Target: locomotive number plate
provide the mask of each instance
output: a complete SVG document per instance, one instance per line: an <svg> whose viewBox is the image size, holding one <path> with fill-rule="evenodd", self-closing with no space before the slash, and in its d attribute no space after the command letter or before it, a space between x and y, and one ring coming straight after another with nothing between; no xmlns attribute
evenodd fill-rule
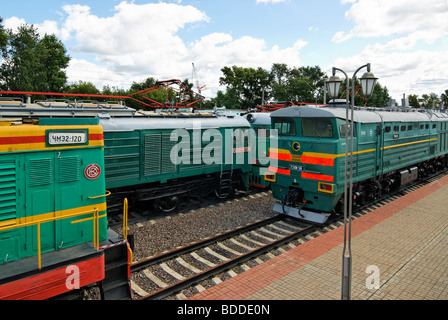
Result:
<svg viewBox="0 0 448 320"><path fill-rule="evenodd" d="M87 140L87 134L85 131L77 132L58 132L52 131L54 132L49 132L48 137L48 144L51 145L60 145L81 144L86 144Z"/></svg>

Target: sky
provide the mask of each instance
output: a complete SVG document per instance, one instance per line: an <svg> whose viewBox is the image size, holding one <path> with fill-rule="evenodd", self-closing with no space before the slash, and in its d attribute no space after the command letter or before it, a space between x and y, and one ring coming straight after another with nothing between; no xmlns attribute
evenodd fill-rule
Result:
<svg viewBox="0 0 448 320"><path fill-rule="evenodd" d="M202 94L207 98L215 97L217 91L226 89L218 85L223 66L234 66L270 69L274 63L286 63L289 67L318 66L330 77L333 66L342 69L351 77L358 68L370 62L372 71L382 85L387 87L391 96L399 102L403 95L433 93L440 95L448 88L448 0L219 0L61 0L25 0L5 1L0 1L0 15L6 28L14 29L25 23L34 25L40 34L55 34L64 44L71 58L70 64L66 71L69 83L81 81L91 82L99 89L107 86L128 89L133 82L140 82L150 77L160 80L188 78L206 89ZM366 70L362 69L357 75L361 77ZM194 62L196 78L192 79ZM345 75L338 73L342 80Z"/></svg>

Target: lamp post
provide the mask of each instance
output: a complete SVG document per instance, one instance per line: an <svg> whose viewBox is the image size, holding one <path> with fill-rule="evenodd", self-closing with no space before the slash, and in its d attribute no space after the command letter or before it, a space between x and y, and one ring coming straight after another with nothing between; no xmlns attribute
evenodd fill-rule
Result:
<svg viewBox="0 0 448 320"><path fill-rule="evenodd" d="M377 79L370 71L370 63L362 66L356 70L352 77L351 98L351 107L349 104L349 79L347 75L343 70L333 67L332 71L332 75L327 82L328 90L331 98L335 99L339 96L339 92L342 81L336 75L336 71L340 71L345 75L347 84L346 111L345 138L346 138L345 153L344 206L344 244L343 251L342 274L342 288L341 296L342 300L350 300L351 294L351 269L352 265L351 246L351 227L352 211L353 189L353 133L354 127L353 123L354 109L355 91L354 91L356 75L362 68L367 67L367 71L360 79L363 94L367 99L371 96ZM348 141L350 137L350 166L348 172L348 158L349 154L348 147ZM347 174L349 171L349 181L347 181ZM349 186L349 192L346 191ZM349 107L350 109L350 118L349 115ZM350 135L348 130L350 127Z"/></svg>

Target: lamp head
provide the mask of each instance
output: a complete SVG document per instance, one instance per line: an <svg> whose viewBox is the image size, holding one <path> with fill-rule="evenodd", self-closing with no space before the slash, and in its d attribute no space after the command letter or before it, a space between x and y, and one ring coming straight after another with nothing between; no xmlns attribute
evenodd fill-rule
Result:
<svg viewBox="0 0 448 320"><path fill-rule="evenodd" d="M364 74L360 79L362 90L364 97L368 98L372 96L375 85L378 78L375 77L372 72L369 71L365 73Z"/></svg>
<svg viewBox="0 0 448 320"><path fill-rule="evenodd" d="M342 82L338 76L334 75L332 75L327 82L326 81L328 91L331 99L337 99L339 96L340 87Z"/></svg>

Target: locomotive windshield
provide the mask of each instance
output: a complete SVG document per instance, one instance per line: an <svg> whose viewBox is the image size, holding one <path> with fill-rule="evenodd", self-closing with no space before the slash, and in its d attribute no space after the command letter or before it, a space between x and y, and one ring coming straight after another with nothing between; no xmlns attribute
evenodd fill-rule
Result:
<svg viewBox="0 0 448 320"><path fill-rule="evenodd" d="M306 137L333 138L333 128L331 120L328 118L319 118L315 119L309 118L303 118L302 121L302 135Z"/></svg>
<svg viewBox="0 0 448 320"><path fill-rule="evenodd" d="M275 119L274 126L275 129L278 130L278 135L283 136L295 136L296 134L296 127L294 119Z"/></svg>

